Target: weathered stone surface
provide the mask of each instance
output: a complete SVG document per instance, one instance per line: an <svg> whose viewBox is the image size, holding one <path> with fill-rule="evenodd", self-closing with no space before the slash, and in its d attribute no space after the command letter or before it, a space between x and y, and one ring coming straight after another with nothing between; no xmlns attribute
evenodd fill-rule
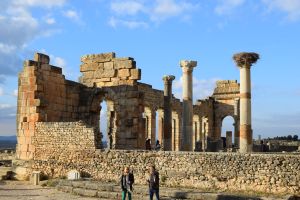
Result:
<svg viewBox="0 0 300 200"><path fill-rule="evenodd" d="M291 169L290 165L297 162L299 155L265 154L247 154L225 153L198 153L176 152L158 152L136 151L102 151L98 150L90 151L89 150L71 151L61 149L57 150L45 147L44 151L46 155L50 156L50 151L56 157L52 159L44 157L37 157L32 166L32 170L40 170L46 174L51 173L49 170L50 166L56 169L54 176L64 176L68 170L68 166L74 167L87 173L94 179L106 182L111 181L118 182L123 166L130 166L134 173L136 184L145 184L145 179L150 165L154 164L160 173L161 185L168 186L173 186L185 188L197 188L201 190L228 191L234 192L247 191L278 194L300 194L299 173L299 167ZM95 190L91 185L87 186L85 181L73 181L73 186L84 189ZM114 187L110 185L99 185L96 190L103 191L119 191L119 186Z"/></svg>

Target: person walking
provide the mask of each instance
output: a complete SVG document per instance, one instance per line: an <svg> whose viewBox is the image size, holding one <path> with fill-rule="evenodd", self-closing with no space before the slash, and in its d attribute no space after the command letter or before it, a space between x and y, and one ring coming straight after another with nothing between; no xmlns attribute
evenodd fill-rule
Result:
<svg viewBox="0 0 300 200"><path fill-rule="evenodd" d="M156 141L155 150L158 151L162 148L161 147L159 140Z"/></svg>
<svg viewBox="0 0 300 200"><path fill-rule="evenodd" d="M147 139L145 144L146 148L146 150L151 150L151 139Z"/></svg>
<svg viewBox="0 0 300 200"><path fill-rule="evenodd" d="M128 200L132 200L132 194L133 188L132 186L134 182L134 174L129 172L129 167L125 167L122 175L121 178L120 182L122 191L122 200L126 200L126 196L128 196Z"/></svg>
<svg viewBox="0 0 300 200"><path fill-rule="evenodd" d="M156 170L154 164L152 167L151 165L149 172L149 176L147 180L147 181L149 185L149 190L150 200L154 200L153 199L154 194L156 196L156 200L159 200L159 174Z"/></svg>

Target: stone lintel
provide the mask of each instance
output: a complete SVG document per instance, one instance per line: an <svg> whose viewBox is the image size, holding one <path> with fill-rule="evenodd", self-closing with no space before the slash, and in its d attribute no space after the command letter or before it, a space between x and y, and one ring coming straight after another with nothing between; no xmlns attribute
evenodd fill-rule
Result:
<svg viewBox="0 0 300 200"><path fill-rule="evenodd" d="M243 52L235 54L234 53L233 59L238 67L243 68L249 68L253 65L251 64L255 64L260 57L259 54L252 52Z"/></svg>

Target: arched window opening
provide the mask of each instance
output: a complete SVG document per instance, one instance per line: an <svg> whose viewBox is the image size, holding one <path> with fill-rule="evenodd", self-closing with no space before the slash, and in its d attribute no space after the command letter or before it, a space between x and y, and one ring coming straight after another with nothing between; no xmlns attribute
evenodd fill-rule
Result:
<svg viewBox="0 0 300 200"><path fill-rule="evenodd" d="M100 116L99 125L100 131L102 134L102 144L103 148L107 148L108 146L108 134L107 129L108 125L107 118L107 103L108 102L104 101L100 104Z"/></svg>
<svg viewBox="0 0 300 200"><path fill-rule="evenodd" d="M222 130L221 137L223 140L223 147L226 148L230 148L234 147L232 146L234 142L234 124L235 122L233 117L232 116L228 116L224 118L222 122Z"/></svg>

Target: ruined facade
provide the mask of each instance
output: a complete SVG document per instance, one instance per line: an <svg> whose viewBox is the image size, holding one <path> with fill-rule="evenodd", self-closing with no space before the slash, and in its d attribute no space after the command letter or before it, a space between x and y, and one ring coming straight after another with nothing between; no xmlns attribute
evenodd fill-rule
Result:
<svg viewBox="0 0 300 200"><path fill-rule="evenodd" d="M192 107L184 101L191 101L192 96L188 93L183 102L173 96L171 91L164 91L153 89L151 85L139 82L141 78L141 70L137 69L135 60L129 57L123 58L115 57L115 53L95 54L82 56L80 70L82 74L78 82L66 80L61 68L50 65L49 56L37 53L32 60L25 61L23 70L19 75L18 105L17 116L17 158L25 160L34 159L39 143L42 139L38 137L45 131L44 127L52 127L52 122L59 122L54 126L63 133L71 132L68 130L78 131L84 135L82 139L87 139L87 145L79 145L75 148L84 149L102 149L102 134L107 134L109 149L145 149L145 139L151 138L151 144L155 144L156 132L158 132L158 138L166 149L175 151L186 150L207 150L216 151L221 148L220 143L222 120L227 116L232 116L235 122L234 143L238 148L239 140L239 125L240 117L239 100L240 94L238 81L218 81L212 97L198 101ZM101 106L102 101L107 101L107 133L101 133L99 125ZM184 108L185 103L188 110L192 110L192 114L189 118L188 130L192 130L190 135L183 132ZM165 90L171 90L171 83L165 80ZM170 126L168 133L164 134L164 130L168 130ZM187 149L187 141L191 148ZM172 82L174 77L169 76ZM164 117L168 123L164 123ZM158 120L158 127L155 126Z"/></svg>

